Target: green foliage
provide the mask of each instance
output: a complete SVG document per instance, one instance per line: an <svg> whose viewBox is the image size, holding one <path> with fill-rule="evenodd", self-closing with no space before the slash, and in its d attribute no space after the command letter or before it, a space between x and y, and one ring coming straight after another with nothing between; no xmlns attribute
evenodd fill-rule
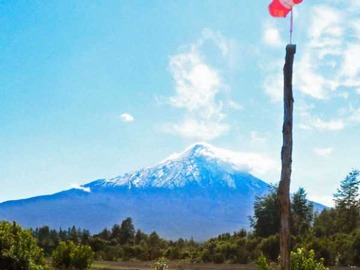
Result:
<svg viewBox="0 0 360 270"><path fill-rule="evenodd" d="M324 266L324 262L321 258L318 262L315 258L315 253L313 250L307 251L305 249L299 248L295 251L291 251L290 262L290 270L327 270L329 269Z"/></svg>
<svg viewBox="0 0 360 270"><path fill-rule="evenodd" d="M336 232L336 228L335 224L336 218L336 210L334 209L324 209L320 214L316 214L314 218L313 230L316 237L328 237L335 234Z"/></svg>
<svg viewBox="0 0 360 270"><path fill-rule="evenodd" d="M338 232L350 233L357 228L360 223L360 213L359 190L360 181L358 178L360 174L360 170L352 170L340 184L340 187L334 195L335 199L335 207L337 216L336 219L336 223Z"/></svg>
<svg viewBox="0 0 360 270"><path fill-rule="evenodd" d="M167 270L168 268L167 262L166 258L162 257L158 259L157 259L154 264L154 267L152 267L156 270Z"/></svg>
<svg viewBox="0 0 360 270"><path fill-rule="evenodd" d="M314 215L313 210L313 204L307 200L307 194L303 188L299 188L297 192L292 195L291 206L291 233L295 236L302 235L306 233L310 230Z"/></svg>
<svg viewBox="0 0 360 270"><path fill-rule="evenodd" d="M254 229L255 236L263 237L267 237L275 234L279 232L280 222L280 202L278 196L278 188L274 186L270 186L270 192L266 195L260 197L256 197L254 205L254 216L250 218L251 227L255 228Z"/></svg>
<svg viewBox="0 0 360 270"><path fill-rule="evenodd" d="M38 247L36 241L33 237L31 231L27 230L23 230L20 226L15 223L11 223L3 221L0 224L0 269L13 270L42 270L47 269L44 259L43 253L42 249Z"/></svg>
<svg viewBox="0 0 360 270"><path fill-rule="evenodd" d="M278 258L280 251L280 241L279 234L277 234L268 237L262 240L259 246L259 248L264 255L268 257L271 261L276 261Z"/></svg>
<svg viewBox="0 0 360 270"><path fill-rule="evenodd" d="M243 230L231 234L225 233L201 243L181 238L175 241L164 240L155 232L148 234L134 228L131 218L127 218L119 224L115 224L111 230L105 229L98 234L92 235L87 231L73 227L66 230L55 231L46 226L35 230L33 233L41 247L49 254L58 246L60 241L66 242L72 240L73 244L87 245L91 246L97 260L121 261L134 260L149 261L164 257L169 260L179 260L191 263L239 263L243 264L256 261L261 254L273 262L277 261L279 254L279 201L276 187L274 185L266 196L256 198L254 206L254 216L250 219L254 232L247 232ZM360 243L359 214L358 181L359 171L354 170L341 182L341 186L336 195L336 208L328 208L313 216L313 205L307 201L305 190L301 188L292 196L291 209L291 247L296 250L294 263L308 257L307 268L314 266L313 262L323 258L323 264L340 266L355 265L360 265ZM74 256L63 247L64 253L58 253L54 252L56 264L56 256L63 258L64 263L63 267L69 267L71 256L79 261L83 260L82 255L87 253L86 251ZM265 257L257 264L263 268L267 265ZM86 267L86 264L71 264L71 267ZM303 247L313 252L298 251L297 247Z"/></svg>
<svg viewBox="0 0 360 270"><path fill-rule="evenodd" d="M307 251L303 248L299 248L295 251L291 251L290 262L290 270L329 270L324 265L323 259L320 259L318 262L315 258L315 253L313 250ZM279 268L279 266L271 267L270 266L267 261L265 256L262 253L258 258L256 262L257 270L270 270Z"/></svg>
<svg viewBox="0 0 360 270"><path fill-rule="evenodd" d="M112 238L117 240L120 245L129 244L130 244L134 243L135 237L135 230L132 221L133 220L129 217L122 221L122 222L120 226L116 224L117 225L114 225L112 229L111 236Z"/></svg>
<svg viewBox="0 0 360 270"><path fill-rule="evenodd" d="M256 270L271 270L266 258L262 253L258 258L256 262Z"/></svg>
<svg viewBox="0 0 360 270"><path fill-rule="evenodd" d="M90 269L92 263L94 259L94 254L90 246L82 245L77 246L71 241L67 241L65 242L60 242L59 246L53 251L52 256L53 262L53 266L57 269L81 270Z"/></svg>
<svg viewBox="0 0 360 270"><path fill-rule="evenodd" d="M278 188L272 185L268 194L261 197L256 197L254 205L254 216L250 218L251 227L253 227L255 235L259 237L265 238L278 233L280 226L280 203L278 195ZM291 202L291 233L296 236L309 232L313 219L313 203L308 202L304 188L300 188L297 192L293 194Z"/></svg>

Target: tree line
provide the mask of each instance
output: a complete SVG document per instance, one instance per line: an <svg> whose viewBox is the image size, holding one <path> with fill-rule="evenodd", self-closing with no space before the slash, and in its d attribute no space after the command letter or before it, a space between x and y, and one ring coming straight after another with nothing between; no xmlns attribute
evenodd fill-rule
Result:
<svg viewBox="0 0 360 270"><path fill-rule="evenodd" d="M87 269L93 260L121 261L134 260L150 261L163 257L169 260L180 260L191 263L239 263L243 264L255 261L262 255L271 261L277 261L279 254L279 228L280 216L278 190L277 186L272 186L269 193L263 196L256 197L254 205L254 215L250 217L251 231L241 230L231 233L225 233L204 242L198 242L191 239L166 240L160 237L156 232L147 233L135 228L130 217L115 225L96 234L92 234L87 230L74 227L64 230L56 230L46 226L32 230L22 230L18 224L5 222L0 222L0 269L46 269L44 268L2 268L2 263L8 264L14 256L8 253L24 249L15 239L23 239L35 251L33 255L21 252L25 257L16 261L28 261L40 263L44 261L44 255L53 258L53 267L60 269ZM307 198L306 190L301 188L291 196L291 236L292 250L298 250L302 247L306 250L313 250L315 259L323 258L326 265L360 265L360 212L359 189L360 183L358 170L352 170L341 183L334 197L335 206L331 208L325 208L321 213L314 213L314 206ZM82 258L80 254L87 254L86 258Z"/></svg>

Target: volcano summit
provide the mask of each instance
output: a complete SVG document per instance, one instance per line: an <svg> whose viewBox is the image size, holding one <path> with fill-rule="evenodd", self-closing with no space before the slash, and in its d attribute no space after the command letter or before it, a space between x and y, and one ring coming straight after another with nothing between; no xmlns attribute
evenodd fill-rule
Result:
<svg viewBox="0 0 360 270"><path fill-rule="evenodd" d="M132 217L135 226L147 232L156 231L163 237L173 239L181 237L186 238L192 237L197 240L203 240L225 232L231 232L250 227L248 217L252 215L255 196L264 195L268 190L269 185L263 181L248 173L249 169L240 162L241 154L217 148L205 143L198 143L191 146L181 153L173 155L154 166L129 173L110 179L102 179L91 182L78 189L72 189L49 195L20 200L4 202L0 204L0 219L14 220L26 227L36 227L47 225L53 228L76 226L90 230L94 233L121 221L128 217Z"/></svg>

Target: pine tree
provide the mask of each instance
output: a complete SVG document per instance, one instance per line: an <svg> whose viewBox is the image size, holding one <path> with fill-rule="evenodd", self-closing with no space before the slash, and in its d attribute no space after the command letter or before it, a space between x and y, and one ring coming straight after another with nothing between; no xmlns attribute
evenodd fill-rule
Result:
<svg viewBox="0 0 360 270"><path fill-rule="evenodd" d="M292 195L291 210L291 229L292 229L291 233L296 236L302 235L310 230L314 215L313 212L313 204L307 200L307 196L306 192L304 188L300 188L297 192Z"/></svg>
<svg viewBox="0 0 360 270"><path fill-rule="evenodd" d="M129 216L127 219L123 220L120 227L119 236L119 242L121 245L126 244L134 244L135 236L135 229L133 225L132 220Z"/></svg>
<svg viewBox="0 0 360 270"><path fill-rule="evenodd" d="M338 230L341 232L348 233L352 232L359 224L360 212L359 193L359 189L360 181L358 178L360 174L360 171L353 169L340 184L340 187L334 195L335 207L337 214L336 222Z"/></svg>
<svg viewBox="0 0 360 270"><path fill-rule="evenodd" d="M278 191L277 187L271 185L270 191L267 195L260 197L256 197L254 205L254 216L250 218L251 227L253 227L255 235L262 237L267 237L275 234L279 232L280 222L280 203L277 191Z"/></svg>

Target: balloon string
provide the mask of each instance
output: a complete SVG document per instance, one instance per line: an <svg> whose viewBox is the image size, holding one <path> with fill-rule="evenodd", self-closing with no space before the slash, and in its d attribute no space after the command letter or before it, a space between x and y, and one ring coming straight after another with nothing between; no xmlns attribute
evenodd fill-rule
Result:
<svg viewBox="0 0 360 270"><path fill-rule="evenodd" d="M292 44L292 40L293 28L293 11L291 8L290 26L290 44Z"/></svg>

